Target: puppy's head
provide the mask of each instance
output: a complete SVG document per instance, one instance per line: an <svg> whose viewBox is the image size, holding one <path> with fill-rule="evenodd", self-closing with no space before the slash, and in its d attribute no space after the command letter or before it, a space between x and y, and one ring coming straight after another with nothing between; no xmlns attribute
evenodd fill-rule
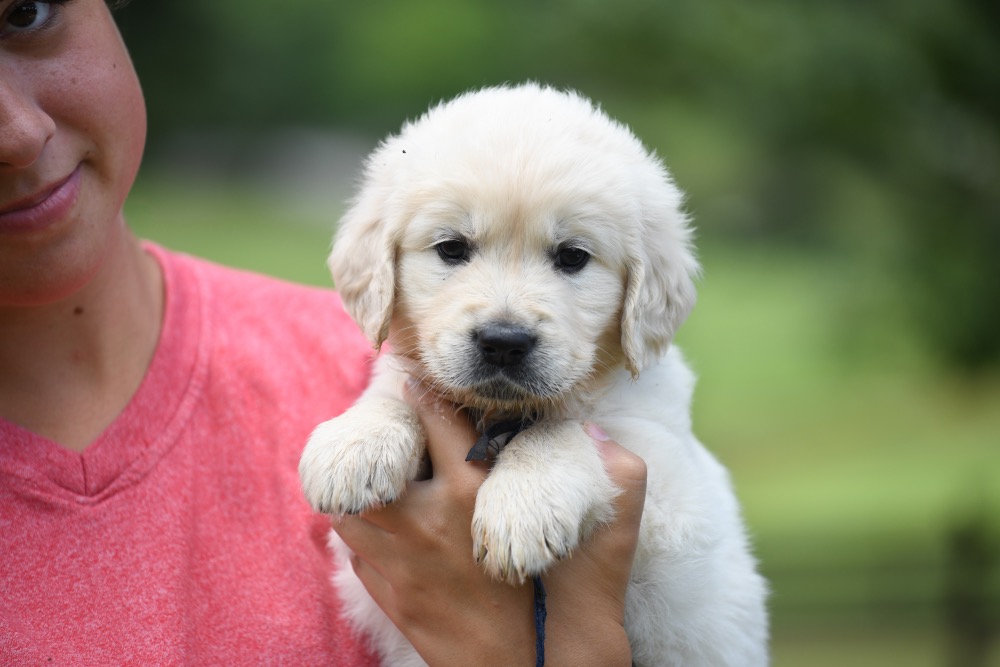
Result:
<svg viewBox="0 0 1000 667"><path fill-rule="evenodd" d="M376 347L390 336L396 352L418 359L432 384L457 399L487 410L546 405L622 364L634 374L663 352L694 303L693 277L697 271L688 222L681 210L681 196L661 163L630 132L580 96L530 84L474 91L438 106L382 143L367 160L360 192L341 222L328 265L349 311Z"/></svg>

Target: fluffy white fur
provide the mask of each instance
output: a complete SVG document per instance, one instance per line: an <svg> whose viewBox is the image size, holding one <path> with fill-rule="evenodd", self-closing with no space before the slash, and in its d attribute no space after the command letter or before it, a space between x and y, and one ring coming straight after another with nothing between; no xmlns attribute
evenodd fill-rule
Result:
<svg viewBox="0 0 1000 667"><path fill-rule="evenodd" d="M645 460L649 470L647 499L627 599L626 626L637 665L750 666L767 664L766 586L756 570L727 472L692 435L689 412L694 377L669 341L695 302L693 278L698 269L681 195L661 163L625 128L580 96L532 84L477 90L440 105L383 142L368 159L359 194L341 223L329 264L348 310L376 346L389 339L395 358L384 354L372 386L350 410L317 428L304 451L299 471L309 501L322 512L355 513L394 501L419 471L425 440L414 414L400 399L404 365L436 391L469 408L484 423L530 413L541 418L503 448L478 495L473 522L474 556L495 577L514 582L539 573L574 549L596 525L610 518L615 491L581 422L592 421ZM335 580L349 615L391 665L424 664L367 595L346 562L348 549L333 536L332 543L344 564ZM514 363L489 364L477 334L497 326L525 334L531 342ZM585 254L583 268L572 265Z"/></svg>

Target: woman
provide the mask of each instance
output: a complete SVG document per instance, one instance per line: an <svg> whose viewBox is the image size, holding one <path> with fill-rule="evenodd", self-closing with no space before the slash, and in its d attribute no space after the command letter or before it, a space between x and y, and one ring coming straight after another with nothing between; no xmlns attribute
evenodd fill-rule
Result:
<svg viewBox="0 0 1000 667"><path fill-rule="evenodd" d="M345 409L367 382L370 351L331 293L227 269L136 241L121 211L141 161L147 121L140 86L107 6L100 0L0 0L0 554L0 664L224 664L367 665L373 658L340 616L324 541L331 520L311 513L302 497L295 472L299 453L311 427ZM493 583L472 563L469 524L475 493L486 471L463 461L474 435L453 408L413 394L411 398L428 431L434 478L413 484L403 500L376 513L334 520L334 527L357 554L353 565L372 595L432 665L532 664L536 654L531 590ZM641 512L645 479L644 464L590 425L612 477L622 488L616 522L546 576L549 604L545 655L550 665L627 665L631 659L622 626L623 597Z"/></svg>

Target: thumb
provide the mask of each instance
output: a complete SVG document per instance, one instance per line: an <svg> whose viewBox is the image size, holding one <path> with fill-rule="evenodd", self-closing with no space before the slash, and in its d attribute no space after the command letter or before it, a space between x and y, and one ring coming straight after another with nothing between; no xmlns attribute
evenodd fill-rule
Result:
<svg viewBox="0 0 1000 667"><path fill-rule="evenodd" d="M455 479L472 480L478 488L488 469L484 462L466 462L466 455L475 442L477 435L471 425L467 414L420 382L414 380L407 382L404 388L404 399L414 410L424 429L427 441L427 450L434 477L445 479Z"/></svg>
<svg viewBox="0 0 1000 667"><path fill-rule="evenodd" d="M631 562L638 540L638 530L644 507L647 478L647 467L644 460L615 441L599 426L593 423L585 423L585 430L595 442L605 468L611 481L620 491L614 502L615 517L613 525L604 530L598 529L593 537L595 543L593 553L603 559L617 561Z"/></svg>

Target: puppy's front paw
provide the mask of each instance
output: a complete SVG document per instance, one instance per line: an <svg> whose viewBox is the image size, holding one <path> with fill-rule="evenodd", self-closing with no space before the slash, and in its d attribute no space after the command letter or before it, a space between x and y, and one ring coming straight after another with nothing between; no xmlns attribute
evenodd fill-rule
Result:
<svg viewBox="0 0 1000 667"><path fill-rule="evenodd" d="M359 402L340 416L318 426L312 434L300 460L299 471L304 492L311 505L321 513L354 514L392 502L401 495L407 483L416 476L424 447L424 438L417 418L405 404L392 399L372 399Z"/></svg>
<svg viewBox="0 0 1000 667"><path fill-rule="evenodd" d="M472 526L474 557L489 574L508 583L521 583L528 577L540 574L556 561L567 556L596 525L611 519L616 491L608 479L595 449L578 424L531 428L508 445L478 492Z"/></svg>
<svg viewBox="0 0 1000 667"><path fill-rule="evenodd" d="M473 548L477 562L495 579L513 583L521 583L528 577L541 573L557 560L566 556L579 543L581 514L568 507L556 508L537 498L532 502L526 494L535 494L536 490L527 488L517 489L517 484L502 490L500 483L488 486L491 476L480 490L473 520Z"/></svg>

